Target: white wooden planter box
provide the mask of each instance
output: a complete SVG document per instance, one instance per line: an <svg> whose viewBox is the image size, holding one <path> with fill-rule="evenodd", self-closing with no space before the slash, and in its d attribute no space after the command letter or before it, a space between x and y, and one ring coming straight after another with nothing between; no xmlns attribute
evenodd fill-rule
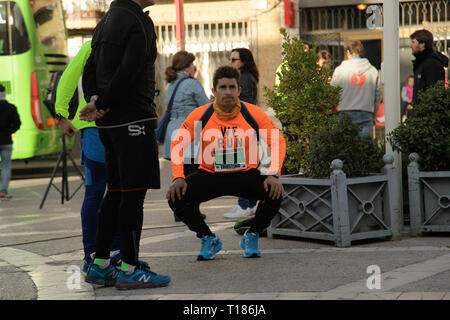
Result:
<svg viewBox="0 0 450 320"><path fill-rule="evenodd" d="M409 155L410 163L408 166L408 189L409 195L410 225L411 235L416 236L424 232L450 232L450 171L444 171L428 172L420 171L419 160L419 156L416 152Z"/></svg>
<svg viewBox="0 0 450 320"><path fill-rule="evenodd" d="M352 241L375 238L399 238L402 223L398 213L394 214L391 200L398 192L397 183L394 178L393 157L390 155L386 155L382 158L385 163L381 174L358 178L346 178L346 174L342 171L343 163L338 158L331 163L332 172L329 179L316 179L293 176L287 176L279 178L285 189L285 193L280 210L271 222L271 224L267 230L270 237L280 235L333 241L337 247L349 247Z"/></svg>

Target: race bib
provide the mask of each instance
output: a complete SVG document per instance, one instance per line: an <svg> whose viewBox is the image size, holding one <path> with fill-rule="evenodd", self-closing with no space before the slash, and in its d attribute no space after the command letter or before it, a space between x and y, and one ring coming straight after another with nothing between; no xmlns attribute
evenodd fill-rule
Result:
<svg viewBox="0 0 450 320"><path fill-rule="evenodd" d="M247 168L246 158L245 153L245 149L243 148L229 149L214 150L214 160L215 172L226 172L239 171Z"/></svg>

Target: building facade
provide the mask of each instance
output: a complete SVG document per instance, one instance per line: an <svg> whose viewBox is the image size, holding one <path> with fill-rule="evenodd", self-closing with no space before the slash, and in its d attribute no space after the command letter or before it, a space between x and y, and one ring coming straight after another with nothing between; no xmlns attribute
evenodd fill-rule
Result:
<svg viewBox="0 0 450 320"><path fill-rule="evenodd" d="M336 66L344 59L344 43L353 40L361 40L365 48L366 56L376 68L380 70L383 59L383 0L339 0L327 1L301 0L299 6L299 14L300 18L299 27L300 38L313 43L318 43L319 47L328 49L332 54ZM402 84L406 81L407 76L413 73L411 60L415 59L411 52L409 35L420 29L427 29L433 33L435 42L435 49L448 56L450 52L450 5L448 0L399 0L399 38L400 76Z"/></svg>
<svg viewBox="0 0 450 320"><path fill-rule="evenodd" d="M253 52L260 72L259 93L260 104L265 108L264 87L273 87L276 70L281 61L281 44L280 28L286 28L290 34L312 44L317 43L319 49L327 49L332 54L334 65L338 65L344 58L344 44L351 40L361 40L365 47L366 57L380 70L383 59L383 0L193 0L184 0L185 49L196 55L197 77L202 84L208 96L211 95L212 73L217 67L228 63L231 49L237 47L247 47ZM428 29L434 34L436 49L449 56L450 46L450 6L447 0L400 0L399 9L400 66L402 86L408 75L412 73L412 55L409 46L409 35L416 30L424 28ZM149 8L158 35L157 86L161 93L156 99L160 115L166 106L164 72L177 48L177 43L175 31L176 17L174 0L157 0L157 4ZM84 41L91 38L93 29L109 7L111 0L62 0L66 13L66 23L69 30L69 55L74 56Z"/></svg>
<svg viewBox="0 0 450 320"><path fill-rule="evenodd" d="M290 26L286 26L284 22L284 8L285 2L290 4L292 8L298 8L298 3L291 1L267 0L210 0L204 1L184 0L185 49L196 56L197 78L202 84L207 95L211 96L212 78L214 70L221 65L228 64L232 48L245 47L250 49L253 53L260 71L259 94L259 100L264 108L265 103L263 93L264 86L274 86L276 70L281 61L281 37L279 31L281 27L286 27L290 33L298 36L298 11L291 16ZM157 86L161 93L156 99L159 114L163 113L166 105L165 92L164 70L170 63L172 56L177 50L175 29L176 21L175 5L173 0L158 0L156 5L148 8L156 29L159 55L156 63L157 71ZM66 23L69 30L69 39L70 55L74 56L83 43L91 38L93 29L109 6L111 0L62 0L66 11Z"/></svg>

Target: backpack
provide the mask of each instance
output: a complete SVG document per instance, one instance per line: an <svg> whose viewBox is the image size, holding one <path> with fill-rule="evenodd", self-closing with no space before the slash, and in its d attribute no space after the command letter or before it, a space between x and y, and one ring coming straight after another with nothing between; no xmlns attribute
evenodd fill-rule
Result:
<svg viewBox="0 0 450 320"><path fill-rule="evenodd" d="M270 162L270 157L266 156L267 144L262 145L259 134L259 126L258 124L249 111L245 105L241 100L241 108L240 112L249 125L255 130L257 139L259 153L261 157L258 157L258 168L263 170L267 170L269 166ZM195 129L195 133L197 137L201 137L201 130L204 128L214 112L213 102L205 111L200 119L200 120ZM196 144L200 143L197 140Z"/></svg>
<svg viewBox="0 0 450 320"><path fill-rule="evenodd" d="M248 110L248 109L242 101L241 104L241 113L249 125L255 130L257 138L258 143L259 141L259 127L256 121L253 117ZM200 119L198 126L201 124L201 128L204 128L214 112L214 110L213 103L211 103L204 113ZM197 133L197 129L196 127L196 131Z"/></svg>

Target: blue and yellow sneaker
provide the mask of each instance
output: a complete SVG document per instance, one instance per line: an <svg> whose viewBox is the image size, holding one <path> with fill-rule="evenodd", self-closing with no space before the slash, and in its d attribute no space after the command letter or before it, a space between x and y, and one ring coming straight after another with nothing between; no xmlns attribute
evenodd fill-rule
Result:
<svg viewBox="0 0 450 320"><path fill-rule="evenodd" d="M198 261L205 260L210 260L214 259L216 253L220 251L222 248L222 243L219 238L215 233L214 236L203 236L201 240L202 244L201 250L199 254L197 255L197 259Z"/></svg>
<svg viewBox="0 0 450 320"><path fill-rule="evenodd" d="M258 249L258 245L259 235L258 233L250 233L248 229L244 234L240 242L240 245L243 250L244 248L244 256L247 258L261 257L261 253Z"/></svg>
<svg viewBox="0 0 450 320"><path fill-rule="evenodd" d="M125 271L120 271L117 277L117 281L115 283L115 287L119 290L125 290L143 288L150 288L163 287L167 286L171 280L170 276L159 275L151 271L144 270L137 267L134 272L128 275Z"/></svg>
<svg viewBox="0 0 450 320"><path fill-rule="evenodd" d="M107 268L103 269L98 265L93 263L89 266L85 280L87 282L93 284L105 286L113 286L115 283L118 275L118 271L115 266L110 264Z"/></svg>

